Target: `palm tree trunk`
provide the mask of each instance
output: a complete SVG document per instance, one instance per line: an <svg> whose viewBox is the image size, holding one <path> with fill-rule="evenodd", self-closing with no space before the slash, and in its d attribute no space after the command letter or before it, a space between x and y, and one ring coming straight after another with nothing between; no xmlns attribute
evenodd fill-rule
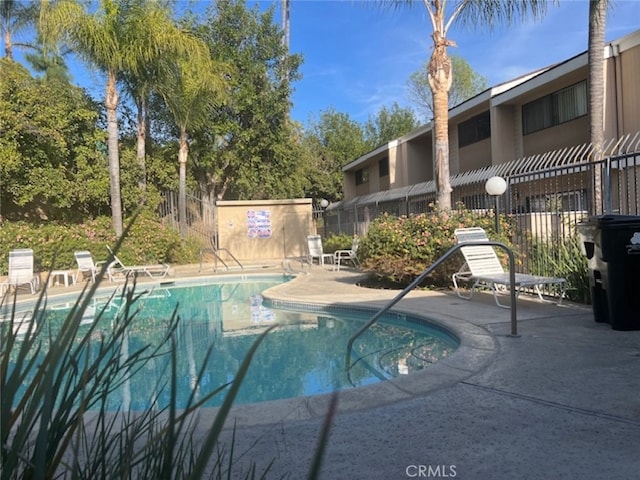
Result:
<svg viewBox="0 0 640 480"><path fill-rule="evenodd" d="M9 59L13 59L12 40L11 33L7 30L4 35L5 47L5 58Z"/></svg>
<svg viewBox="0 0 640 480"><path fill-rule="evenodd" d="M146 189L146 165L145 161L146 151L146 135L147 133L146 111L143 100L138 104L137 119L137 142L136 155L140 170L140 175L138 181L139 188L143 193Z"/></svg>
<svg viewBox="0 0 640 480"><path fill-rule="evenodd" d="M437 193L437 207L439 211L446 211L451 209L451 193L449 161L448 114L448 94L452 81L452 68L450 59L447 55L446 50L447 41L436 32L433 34L434 48L428 66L428 78L433 96L434 118L434 171Z"/></svg>
<svg viewBox="0 0 640 480"><path fill-rule="evenodd" d="M590 0L589 7L589 28L588 51L589 75L589 101L590 123L590 141L592 145L594 162L601 160L603 156L604 134L604 47L606 24L606 13L608 0ZM594 165L594 214L603 214L602 183L602 168L598 165Z"/></svg>
<svg viewBox="0 0 640 480"><path fill-rule="evenodd" d="M188 143L186 130L182 128L180 136L178 157L179 165L179 194L178 203L179 219L180 233L183 239L186 237L187 229L186 206L186 166L188 155Z"/></svg>
<svg viewBox="0 0 640 480"><path fill-rule="evenodd" d="M112 212L112 225L117 236L121 236L123 231L122 212L120 189L119 162L118 131L117 115L118 95L116 84L116 75L114 71L109 71L106 89L107 129L108 137L108 152L110 183L111 208Z"/></svg>

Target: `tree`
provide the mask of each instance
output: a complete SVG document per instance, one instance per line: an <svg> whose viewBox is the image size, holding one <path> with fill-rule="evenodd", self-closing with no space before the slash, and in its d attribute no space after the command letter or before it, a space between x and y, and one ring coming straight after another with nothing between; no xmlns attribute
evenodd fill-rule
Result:
<svg viewBox="0 0 640 480"><path fill-rule="evenodd" d="M332 108L321 113L317 120L311 120L305 130L302 142L305 161L307 168L306 176L308 185L306 191L306 196L313 198L325 198L332 202L341 200L343 196L343 188L342 167L354 159L366 153L369 149L364 139L364 133L361 125L350 119L348 114L338 112Z"/></svg>
<svg viewBox="0 0 640 480"><path fill-rule="evenodd" d="M593 154L593 162L602 159L604 140L604 47L606 27L606 15L608 0L589 0L588 62L589 66L589 101L590 123L590 138ZM601 172L600 168L594 167L594 202L596 215L602 213L602 197Z"/></svg>
<svg viewBox="0 0 640 480"><path fill-rule="evenodd" d="M112 222L116 235L121 235L123 230L120 184L120 171L118 121L117 109L119 100L118 83L124 73L135 74L145 62L155 59L156 45L145 42L140 30L145 18L145 10L142 6L147 2L120 0L99 0L94 11L89 9L92 5L69 0L62 0L51 4L44 1L40 16L40 26L44 41L53 44L60 40L67 45L83 59L105 73L107 77L105 103L107 117L108 149Z"/></svg>
<svg viewBox="0 0 640 480"><path fill-rule="evenodd" d="M159 2L150 2L146 0L136 0L139 4L140 15L137 16L137 38L136 43L140 49L150 54L136 58L139 63L130 71L123 72L122 76L125 89L131 96L137 109L137 133L136 156L140 170L139 187L143 192L146 188L146 147L150 129L149 120L149 99L153 92L162 86L162 74L163 64L178 56L200 49L206 48L199 39L180 28L173 19L173 12Z"/></svg>
<svg viewBox="0 0 640 480"><path fill-rule="evenodd" d="M64 81L33 78L24 67L8 59L0 59L0 166L2 215L11 218L21 218L76 221L86 216L96 215L107 209L109 204L108 191L107 159L95 146L104 140L104 133L97 128L98 107L83 90Z"/></svg>
<svg viewBox="0 0 640 480"><path fill-rule="evenodd" d="M56 79L65 82L70 83L71 79L71 75L64 59L63 54L58 53L48 52L41 44L37 43L33 48L33 52L26 54L25 58L35 72L41 73L45 79L50 80Z"/></svg>
<svg viewBox="0 0 640 480"><path fill-rule="evenodd" d="M453 79L453 69L451 60L447 53L447 48L457 44L447 37L449 29L455 21L475 26L484 26L491 29L500 24L509 24L518 14L522 19L541 16L546 12L547 0L502 0L498 1L476 0L459 0L449 9L447 0L423 0L431 22L433 48L427 68L427 76L433 97L434 119L434 169L437 193L438 210L449 210L451 206L451 192L449 162L448 123L449 93ZM413 4L413 1L390 0L394 4Z"/></svg>
<svg viewBox="0 0 640 480"><path fill-rule="evenodd" d="M483 76L474 71L464 58L456 55L451 55L452 75L452 81L451 88L449 92L448 107L451 108L487 89L488 85L487 79ZM408 94L409 98L419 106L421 112L429 121L433 116L433 98L427 74L428 68L428 62L425 62L424 66L416 72L412 73L407 83L409 89Z"/></svg>
<svg viewBox="0 0 640 480"><path fill-rule="evenodd" d="M5 57L13 60L13 36L17 33L35 22L37 15L37 4L34 2L28 2L12 0L0 0L0 32L3 37Z"/></svg>
<svg viewBox="0 0 640 480"><path fill-rule="evenodd" d="M226 101L227 93L227 78L230 74L230 69L225 64L213 61L210 57L207 45L202 42L198 48L175 58L166 64L157 87L171 113L179 133L178 163L179 167L179 193L178 204L180 231L183 238L187 232L186 204L187 162L189 150L189 143L188 132L206 125L213 109L221 106Z"/></svg>
<svg viewBox="0 0 640 480"><path fill-rule="evenodd" d="M257 6L249 10L243 0L220 0L207 10L207 16L201 15L193 29L208 43L214 59L230 63L235 73L229 79L232 85L229 97L223 107L214 109L206 127L193 132L194 171L203 197L208 199L289 198L303 194L304 175L300 174L301 160L296 139L296 126L289 121L291 83L299 78L298 69L302 58L298 55L289 55L282 41L282 31L273 18L273 7L262 13Z"/></svg>
<svg viewBox="0 0 640 480"><path fill-rule="evenodd" d="M365 142L369 150L373 150L383 144L406 134L417 128L419 124L412 109L400 107L395 101L390 108L384 107L374 116L370 116L364 126L364 132Z"/></svg>

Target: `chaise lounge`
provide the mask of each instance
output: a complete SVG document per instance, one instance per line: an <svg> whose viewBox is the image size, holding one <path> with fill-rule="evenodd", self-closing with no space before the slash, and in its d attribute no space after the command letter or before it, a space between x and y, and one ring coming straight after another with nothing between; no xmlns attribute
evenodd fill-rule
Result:
<svg viewBox="0 0 640 480"><path fill-rule="evenodd" d="M154 278L163 278L169 274L170 268L169 264L155 264L127 266L119 259L108 245L106 247L113 261L108 267L107 271L110 281L115 281L119 279L125 278L131 275L135 276L144 275Z"/></svg>
<svg viewBox="0 0 640 480"><path fill-rule="evenodd" d="M454 273L452 277L456 294L461 298L468 300L472 298L477 288L487 288L492 291L496 304L504 309L510 307L499 302L498 293L508 291L510 283L509 272L505 272L498 256L492 246L474 245L460 248L465 259L465 263L458 272ZM544 285L554 285L560 287L559 304L564 297L566 288L566 279L562 278L541 276L528 274L516 273L515 280L516 296L524 288L529 287L533 288L540 300L544 301L540 287ZM484 229L477 227L455 229L457 243L489 241ZM466 296L461 293L458 283L460 280L471 283L470 294Z"/></svg>

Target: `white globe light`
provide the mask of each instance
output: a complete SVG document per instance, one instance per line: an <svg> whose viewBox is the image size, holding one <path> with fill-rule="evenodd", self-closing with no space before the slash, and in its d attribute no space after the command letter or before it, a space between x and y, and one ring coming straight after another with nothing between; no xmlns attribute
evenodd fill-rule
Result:
<svg viewBox="0 0 640 480"><path fill-rule="evenodd" d="M502 195L506 191L507 185L506 181L502 177L494 176L487 180L485 187L486 191L489 195L496 196Z"/></svg>
<svg viewBox="0 0 640 480"><path fill-rule="evenodd" d="M325 208L329 205L329 201L328 200L323 198L322 200L321 198L320 204L321 208Z"/></svg>

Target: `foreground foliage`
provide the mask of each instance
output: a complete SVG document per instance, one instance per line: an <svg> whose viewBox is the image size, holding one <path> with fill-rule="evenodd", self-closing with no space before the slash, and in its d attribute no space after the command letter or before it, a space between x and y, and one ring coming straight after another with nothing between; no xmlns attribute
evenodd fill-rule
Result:
<svg viewBox="0 0 640 480"><path fill-rule="evenodd" d="M128 330L136 316L139 297L134 284L123 290L119 299L125 307L105 329L104 308L87 330L80 330L84 311L89 305L98 284L83 293L59 331L50 331L44 319L45 295L41 295L31 318L23 318L12 309L9 321L0 322L0 386L2 393L0 412L0 479L46 478L149 478L201 478L213 464L219 478L226 478L233 463L233 450L226 451L218 441L229 411L255 352L268 330L261 335L246 355L207 434L196 442L197 411L200 405L221 391L227 384L196 400L195 390L202 379L202 371L197 376L194 391L185 410L178 411L174 408L179 376L176 367L176 328L180 320L175 312L168 321L165 338L157 347L143 345L134 350L123 351ZM171 380L168 385L158 385L158 392L169 391L170 407L139 412L107 412L107 396L155 357L170 356ZM259 478L255 464L244 478ZM35 365L34 360L40 351L40 364Z"/></svg>

